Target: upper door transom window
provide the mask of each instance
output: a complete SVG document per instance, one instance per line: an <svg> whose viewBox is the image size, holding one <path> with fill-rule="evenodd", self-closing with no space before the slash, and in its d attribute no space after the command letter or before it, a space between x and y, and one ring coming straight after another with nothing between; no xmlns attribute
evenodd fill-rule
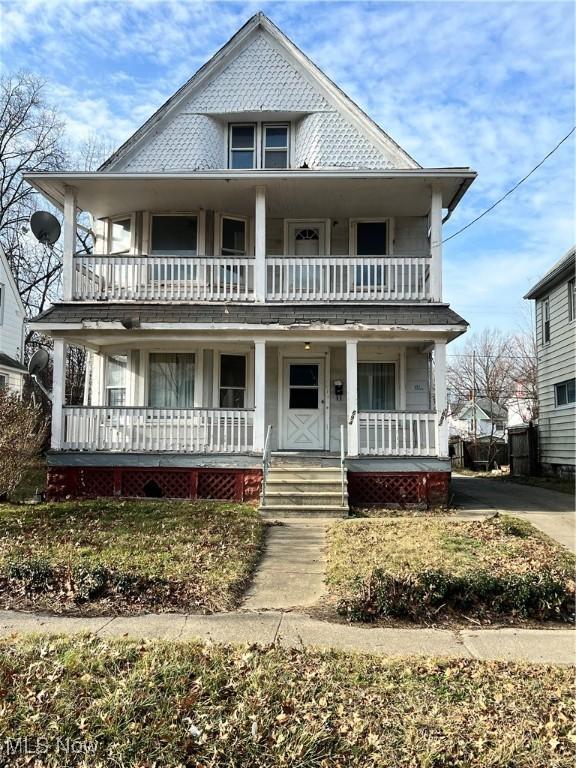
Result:
<svg viewBox="0 0 576 768"><path fill-rule="evenodd" d="M252 169L260 167L266 169L280 169L287 168L289 164L289 143L290 137L289 124L283 123L241 123L229 125L229 153L228 164L231 169Z"/></svg>

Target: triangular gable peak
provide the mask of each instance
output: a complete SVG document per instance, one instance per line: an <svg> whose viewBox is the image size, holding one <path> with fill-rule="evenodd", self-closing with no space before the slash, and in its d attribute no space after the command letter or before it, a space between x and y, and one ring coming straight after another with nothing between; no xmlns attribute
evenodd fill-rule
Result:
<svg viewBox="0 0 576 768"><path fill-rule="evenodd" d="M229 122L289 121L292 126L292 152L290 167L326 168L331 167L367 169L419 168L418 164L385 133L327 77L263 14L257 14L203 67L138 130L100 169L104 171L159 171L223 169L227 167L227 127Z"/></svg>

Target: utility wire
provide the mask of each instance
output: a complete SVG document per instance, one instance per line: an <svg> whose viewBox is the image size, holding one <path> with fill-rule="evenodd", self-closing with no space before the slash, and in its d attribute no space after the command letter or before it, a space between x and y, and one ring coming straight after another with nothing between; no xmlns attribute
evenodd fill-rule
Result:
<svg viewBox="0 0 576 768"><path fill-rule="evenodd" d="M445 243L457 236L482 218L494 209L499 204L511 194L524 182L540 167L544 164L547 159L558 150L558 149L576 130L576 125L535 167L514 186L509 190L498 200L482 213L463 227L442 241L442 243Z"/></svg>

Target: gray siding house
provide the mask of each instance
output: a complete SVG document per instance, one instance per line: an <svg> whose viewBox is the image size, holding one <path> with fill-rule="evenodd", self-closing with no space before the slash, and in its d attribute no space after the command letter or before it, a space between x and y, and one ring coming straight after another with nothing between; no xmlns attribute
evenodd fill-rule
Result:
<svg viewBox="0 0 576 768"><path fill-rule="evenodd" d="M575 375L576 353L576 315L575 260L576 248L572 247L523 298L535 300L536 331L538 348L539 444L540 461L542 469L546 473L574 475L576 462L576 380Z"/></svg>
<svg viewBox="0 0 576 768"><path fill-rule="evenodd" d="M258 13L184 85L96 172L29 174L26 179L64 212L63 298L30 325L54 338L54 388L49 488L51 495L109 495L260 499L268 512L346 513L348 500L355 503L434 503L447 497L450 472L446 415L446 344L466 331L467 323L442 300L442 221L456 207L477 174L469 168L423 168L363 112L266 17ZM64 402L66 345L83 345L90 357L84 405ZM96 241L91 253L75 253L77 213L90 212Z"/></svg>

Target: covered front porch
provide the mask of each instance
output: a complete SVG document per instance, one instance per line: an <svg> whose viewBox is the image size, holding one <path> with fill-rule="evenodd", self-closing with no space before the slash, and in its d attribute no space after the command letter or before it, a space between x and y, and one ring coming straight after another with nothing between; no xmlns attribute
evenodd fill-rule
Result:
<svg viewBox="0 0 576 768"><path fill-rule="evenodd" d="M229 334L161 334L135 330L120 333L109 328L82 334L81 340L72 333L54 338L54 373L52 451L62 452L123 454L226 457L232 462L241 456L262 457L267 437L269 451L341 457L419 457L442 458L448 456L447 429L442 417L445 407L445 338L416 338L416 334L388 334L389 338L370 338L362 335L336 338L311 331L280 337L274 334L250 340ZM64 399L66 347L81 342L89 350L84 404L70 405Z"/></svg>

